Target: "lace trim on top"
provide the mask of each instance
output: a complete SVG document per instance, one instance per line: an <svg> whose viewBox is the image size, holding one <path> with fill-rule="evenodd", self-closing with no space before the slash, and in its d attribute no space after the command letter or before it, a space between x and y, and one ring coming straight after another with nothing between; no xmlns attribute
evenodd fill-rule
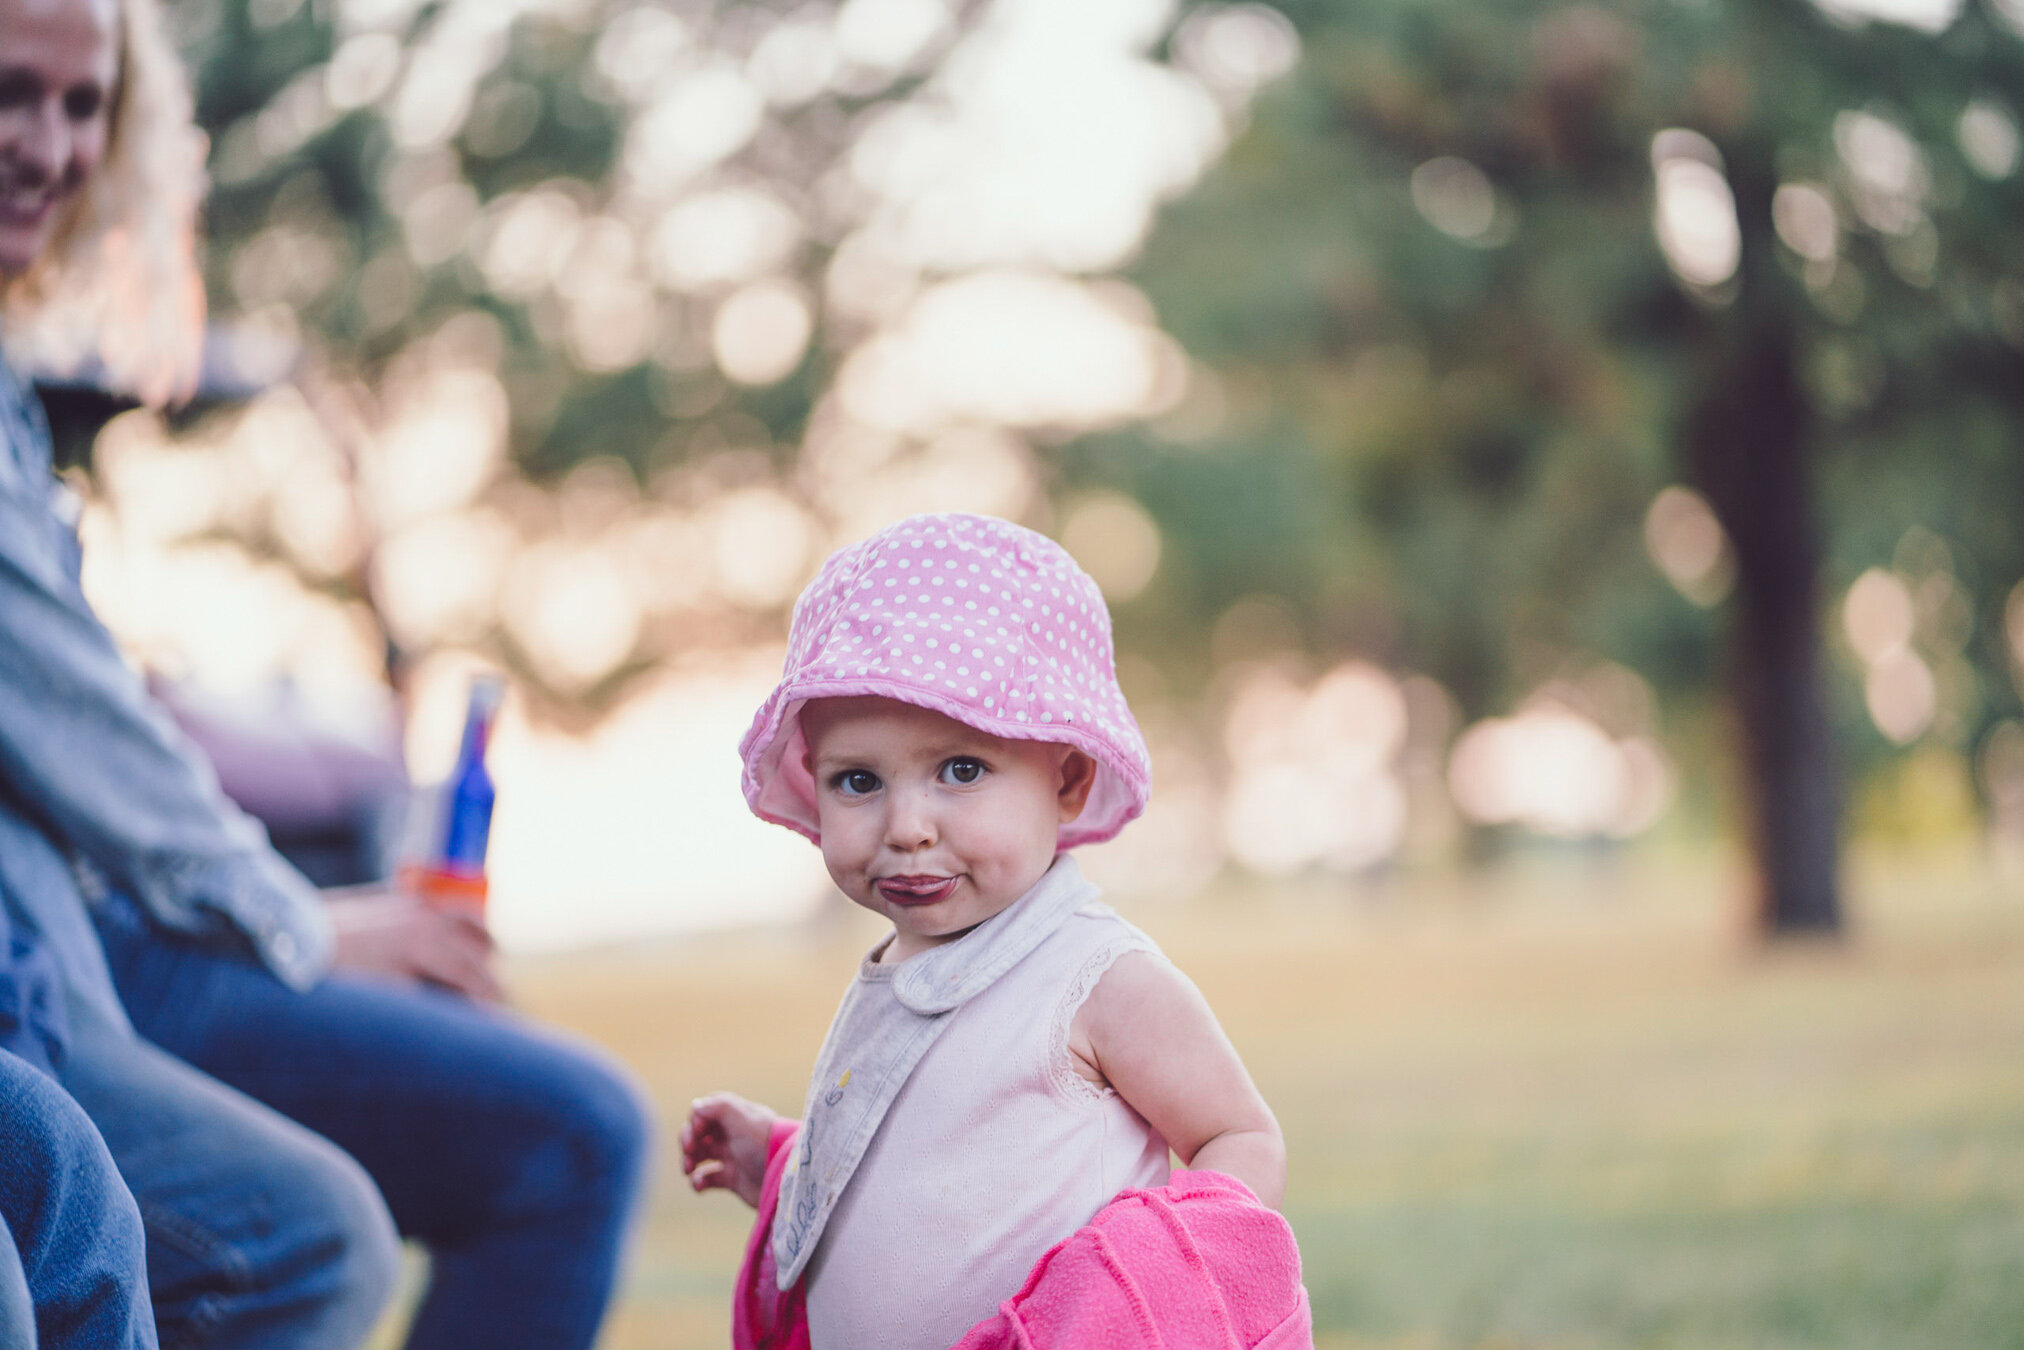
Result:
<svg viewBox="0 0 2024 1350"><path fill-rule="evenodd" d="M1120 935L1092 952L1066 987L1054 1011L1049 1035L1048 1076L1055 1089L1068 1101L1099 1102L1116 1096L1115 1089L1107 1085L1099 1086L1075 1070L1068 1045L1073 1017L1103 976L1119 957L1131 951L1157 951L1147 939L1133 935Z"/></svg>

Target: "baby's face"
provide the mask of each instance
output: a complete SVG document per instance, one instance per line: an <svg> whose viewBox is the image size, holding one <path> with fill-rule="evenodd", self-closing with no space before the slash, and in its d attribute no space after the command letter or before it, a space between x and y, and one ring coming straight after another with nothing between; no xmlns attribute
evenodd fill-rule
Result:
<svg viewBox="0 0 2024 1350"><path fill-rule="evenodd" d="M851 900L892 920L898 936L886 959L900 960L956 937L1011 905L1044 874L1055 856L1058 825L1079 815L1094 779L1094 762L1066 745L996 738L927 709L894 700L864 697L811 701L800 714L816 796L823 857L833 880Z"/></svg>

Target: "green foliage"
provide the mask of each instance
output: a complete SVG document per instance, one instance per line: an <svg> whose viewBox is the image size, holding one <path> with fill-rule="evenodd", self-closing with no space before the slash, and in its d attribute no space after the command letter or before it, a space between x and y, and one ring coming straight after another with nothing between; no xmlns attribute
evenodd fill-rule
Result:
<svg viewBox="0 0 2024 1350"><path fill-rule="evenodd" d="M1745 327L1768 320L1791 330L1804 374L1828 603L1866 568L1894 565L1914 527L1942 541L1938 565L1967 601L1967 623L1919 639L1952 699L1944 735L1963 746L2018 704L2001 607L2024 571L2024 454L2024 172L1977 167L1963 123L1971 109L2016 133L2024 39L1984 0L1935 36L1892 24L1832 20L1803 0L1306 0L1288 5L1304 59L1249 109L1249 124L1208 179L1165 212L1131 273L1207 377L1171 415L1053 448L1057 486L1116 485L1148 504L1166 536L1159 576L1117 615L1123 644L1161 661L1187 690L1207 683L1206 633L1234 602L1262 592L1288 601L1317 653L1358 652L1439 677L1472 716L1500 710L1574 661L1618 659L1679 700L1708 701L1722 665L1721 616L1688 603L1645 558L1642 515L1658 488L1684 478L1680 429ZM712 293L657 295L653 349L614 368L584 366L554 293L501 286L482 256L502 207L536 190L562 194L584 218L627 207L624 156L635 107L600 64L599 41L624 5L536 5L496 25L460 121L433 138L396 135L398 81L354 109L330 101L357 8L312 0L216 0L179 8L213 147L211 288L224 314L286 314L330 365L373 388L449 319L476 313L510 399L512 456L538 482L603 456L626 463L640 483L728 448L756 448L788 470L816 404L861 332L822 321L798 370L756 389L724 380L708 358ZM927 71L918 67L888 85L777 108L710 181L760 183L799 212L809 232L788 263L812 295L851 210L836 169L879 104L905 98ZM1736 203L1742 266L1713 285L1680 281L1655 235L1654 137L1672 128L1714 149ZM768 6L696 4L678 11L705 56L741 61L778 14ZM1827 253L1808 259L1773 228L1774 190L1810 186L1836 215ZM456 6L373 6L405 72ZM1862 711L1856 664L1842 660L1833 698L1858 767L1889 749ZM1849 139L1865 127L1917 147L1896 188L1865 170Z"/></svg>
<svg viewBox="0 0 2024 1350"><path fill-rule="evenodd" d="M1152 490L1153 481L1190 478L1193 459L1282 468L1217 482L1212 515L1278 514L1291 476L1303 498L1275 535L1272 568L1193 569L1190 603L1208 613L1238 589L1285 585L1317 641L1346 637L1442 677L1473 712L1493 711L1576 653L1623 659L1676 693L1707 687L1713 630L1642 557L1641 513L1657 488L1684 475L1672 446L1738 302L1736 281L1696 289L1674 278L1654 233L1653 137L1670 127L1696 131L1719 148L1742 213L1743 248L1767 255L1763 298L1798 328L1811 383L1820 494L1833 595L1918 525L1947 538L1975 606L1971 649L1993 698L1971 721L2015 706L1999 610L2024 568L2014 521L2024 463L2016 450L2024 409L2024 173L1989 181L1968 162L1957 129L1968 105L2024 89L2024 42L1987 7L1973 7L1938 38L1887 24L1842 27L1799 0L1630 0L1578 5L1365 0L1289 6L1304 43L1303 65L1254 109L1254 124L1208 181L1167 213L1135 271L1171 332L1222 377L1230 407L1222 429L1182 447L1145 433L1113 436L1098 459L1112 477L1137 484L1187 558L1214 546L1186 489ZM1837 120L1853 112L1881 116L1914 138L1929 182L1896 233L1865 222L1861 174L1836 148ZM1815 183L1834 201L1843 227L1835 260L1814 266L1773 235L1766 170L1778 181ZM1446 156L1476 167L1495 191L1494 215L1443 233L1437 182L1413 189L1414 170ZM1343 584L1344 538L1370 576ZM1366 612L1346 628L1332 611L1347 602Z"/></svg>
<svg viewBox="0 0 2024 1350"><path fill-rule="evenodd" d="M588 216L606 208L620 188L617 167L628 111L594 71L594 48L606 13L594 7L536 9L503 23L503 49L483 65L462 120L443 142L401 147L389 124L397 80L377 99L355 108L334 107L327 88L346 33L338 5L227 0L179 15L198 90L198 119L213 138L214 186L208 210L210 291L227 319L281 300L322 358L373 386L410 346L456 316L477 312L495 319L500 372L514 404L510 446L522 469L550 482L585 460L610 455L632 466L642 481L680 451L702 422L734 419L791 442L804 426L823 362L813 359L801 376L761 390L732 390L692 358L666 369L642 357L617 371L582 369L568 354L553 298L503 293L484 276L467 232L492 208L539 187L560 189ZM470 193L454 217L446 243L417 257L409 215L422 194L443 187ZM248 249L278 230L306 240L315 263L279 280L249 269ZM415 62L443 5L386 6L402 62ZM663 328L693 330L698 316L674 302L664 307ZM671 416L684 424L682 436L669 436Z"/></svg>

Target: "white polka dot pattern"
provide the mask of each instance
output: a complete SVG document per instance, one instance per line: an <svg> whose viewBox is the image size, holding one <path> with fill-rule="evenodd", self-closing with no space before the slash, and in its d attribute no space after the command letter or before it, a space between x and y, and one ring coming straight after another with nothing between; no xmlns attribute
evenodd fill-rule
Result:
<svg viewBox="0 0 2024 1350"><path fill-rule="evenodd" d="M1090 754L1100 766L1090 799L1079 818L1060 827L1061 848L1108 839L1145 808L1151 772L1146 746L1117 681L1110 618L1097 586L1057 544L1035 532L1000 519L964 514L913 516L832 555L796 603L782 680L760 710L742 743L744 794L756 814L818 840L813 783L804 765L799 708L811 699L872 695L923 706L995 736L1070 744Z"/></svg>

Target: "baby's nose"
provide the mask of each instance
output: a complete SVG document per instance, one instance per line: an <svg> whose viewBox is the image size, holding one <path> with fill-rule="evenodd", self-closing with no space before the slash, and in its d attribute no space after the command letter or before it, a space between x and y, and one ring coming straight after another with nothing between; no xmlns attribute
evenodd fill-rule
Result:
<svg viewBox="0 0 2024 1350"><path fill-rule="evenodd" d="M931 845L937 839L937 830L932 811L924 800L911 794L897 794L888 822L887 833L888 844L902 851L912 851Z"/></svg>

